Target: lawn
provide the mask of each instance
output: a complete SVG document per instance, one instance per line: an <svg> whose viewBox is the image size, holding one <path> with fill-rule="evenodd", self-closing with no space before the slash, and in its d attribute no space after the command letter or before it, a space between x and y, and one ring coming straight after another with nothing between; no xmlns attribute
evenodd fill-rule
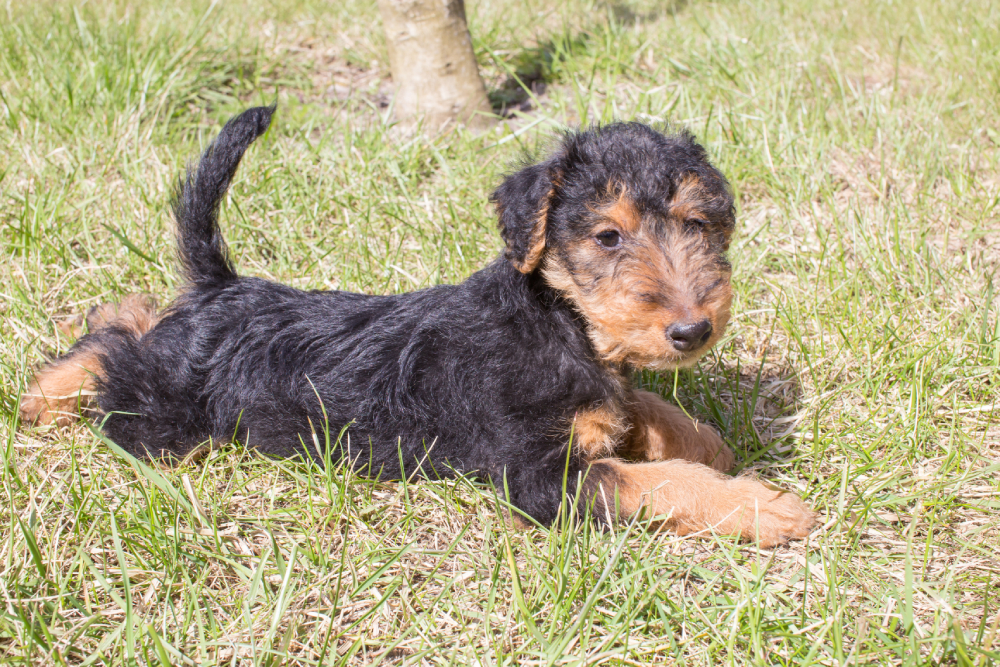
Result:
<svg viewBox="0 0 1000 667"><path fill-rule="evenodd" d="M494 100L518 111L484 134L406 135L392 127L388 61L375 4L358 0L124 1L7 0L0 8L0 429L3 472L0 511L0 662L31 665L250 664L660 665L771 664L1000 664L1000 58L1000 5L986 0L697 1L467 0L476 55ZM179 174L233 113L278 100L276 125L248 153L223 213L223 228L242 272L302 287L388 294L462 279L495 257L501 246L488 196L504 173L550 146L561 129L619 118L682 125L698 135L737 193L738 229L731 251L736 295L728 336L693 370L638 378L721 431L745 468L804 496L822 517L810 539L769 551L726 538L683 538L634 526L599 532L588 524L512 532L489 488L472 480L371 482L346 471L262 458L238 446L222 446L198 463L166 469L119 457L86 423L56 430L19 424L17 398L35 364L70 345L58 324L97 303L142 290L167 304L179 287L167 201Z"/></svg>

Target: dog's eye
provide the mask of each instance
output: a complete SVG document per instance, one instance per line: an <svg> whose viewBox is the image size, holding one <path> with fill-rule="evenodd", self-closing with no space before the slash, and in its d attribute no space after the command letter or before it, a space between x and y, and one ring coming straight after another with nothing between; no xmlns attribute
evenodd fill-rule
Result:
<svg viewBox="0 0 1000 667"><path fill-rule="evenodd" d="M618 246L621 238L619 232L612 230L607 230L597 234L596 238L601 245L607 248L614 248Z"/></svg>
<svg viewBox="0 0 1000 667"><path fill-rule="evenodd" d="M689 223L701 227L707 226L710 224L708 220L701 218L688 218L687 221Z"/></svg>

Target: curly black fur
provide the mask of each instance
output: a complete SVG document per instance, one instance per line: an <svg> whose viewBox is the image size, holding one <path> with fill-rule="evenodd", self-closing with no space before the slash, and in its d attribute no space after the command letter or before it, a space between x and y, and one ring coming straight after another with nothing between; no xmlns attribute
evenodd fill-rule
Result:
<svg viewBox="0 0 1000 667"><path fill-rule="evenodd" d="M546 240L553 249L581 234L576 221L609 194L609 183L624 183L639 208L654 212L667 204L682 174L694 173L718 191L707 210L719 230L732 229L732 203L723 178L707 161L704 150L687 134L665 136L639 124L618 123L566 136L552 158L508 176L493 195L508 253L463 282L400 295L372 296L344 292L302 291L256 278L237 276L218 227L218 207L246 148L270 126L272 107L251 109L230 121L181 185L174 202L181 258L190 284L153 329L139 338L116 326L86 337L79 344L104 349L98 402L107 435L135 457L181 457L208 439L236 439L269 455L322 457L324 443L351 424L333 460L348 454L366 474L394 480L415 472L428 476L473 473L509 489L511 503L541 522L553 521L561 501L565 467L572 492L587 463L568 454L568 425L575 412L623 399L625 370L608 366L596 357L581 315L534 271L523 273L510 263L525 257L537 216L547 215Z"/></svg>

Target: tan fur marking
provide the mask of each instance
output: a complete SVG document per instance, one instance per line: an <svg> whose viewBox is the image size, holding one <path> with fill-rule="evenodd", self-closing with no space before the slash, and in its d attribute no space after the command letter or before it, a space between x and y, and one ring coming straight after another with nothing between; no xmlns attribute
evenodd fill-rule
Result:
<svg viewBox="0 0 1000 667"><path fill-rule="evenodd" d="M627 234L633 234L638 233L642 226L642 216L636 208L633 202L629 197L625 188L621 186L617 199L612 203L598 210L599 214L615 221L621 230Z"/></svg>
<svg viewBox="0 0 1000 667"><path fill-rule="evenodd" d="M602 406L594 409L580 412L575 416L573 427L573 447L586 461L611 456L621 443L628 428L628 423L621 411L606 406Z"/></svg>
<svg viewBox="0 0 1000 667"><path fill-rule="evenodd" d="M66 355L44 366L36 372L27 391L22 397L20 410L22 419L28 422L64 426L75 420L79 408L86 408L91 404L96 393L96 380L103 372L100 360L103 350L100 346L100 339L87 339L93 342L73 349ZM104 303L91 309L86 318L89 333L95 333L109 326L121 327L140 338L159 321L153 298L142 294L131 294L124 297L120 303ZM79 335L81 323L71 323L68 333Z"/></svg>
<svg viewBox="0 0 1000 667"><path fill-rule="evenodd" d="M75 339L80 337L85 333L83 328L84 318L81 314L76 316L62 320L56 323L57 328L62 334L71 339Z"/></svg>
<svg viewBox="0 0 1000 667"><path fill-rule="evenodd" d="M588 333L600 358L609 363L661 370L690 366L722 336L729 318L731 295L728 271L721 269L711 249L700 236L673 230L664 238L639 233L632 238L630 251L631 261L619 267L614 277L573 273L556 254L548 254L543 266L543 275L550 286L559 291L581 311L588 323ZM678 352L667 338L666 329L675 322L696 321L704 318L711 320L714 334L705 345L690 353ZM568 249L574 265L583 267L598 266L607 260L603 252L589 240ZM711 292L703 297L704 290L713 285ZM653 300L643 299L639 295L652 295Z"/></svg>
<svg viewBox="0 0 1000 667"><path fill-rule="evenodd" d="M59 359L45 366L36 373L27 391L22 397L20 409L23 420L43 424L54 423L59 426L64 426L75 420L78 407L85 407L89 405L95 393L96 386L95 377L102 372L99 355L95 349L84 349Z"/></svg>
<svg viewBox="0 0 1000 667"><path fill-rule="evenodd" d="M160 320L157 313L155 300L148 294L128 294L119 302L104 302L92 308L86 315L77 315L57 323L57 328L69 338L79 338L86 333L94 333L104 328L113 322L128 329L140 337ZM85 321L87 326L84 331Z"/></svg>
<svg viewBox="0 0 1000 667"><path fill-rule="evenodd" d="M631 459L653 461L680 459L704 464L723 472L730 470L736 462L732 450L726 446L713 428L703 423L697 423L676 406L666 402L658 395L647 391L635 390L633 394L633 403L629 406L633 422L625 440L621 455Z"/></svg>
<svg viewBox="0 0 1000 667"><path fill-rule="evenodd" d="M705 350L711 349L722 337L731 315L732 291L731 284L728 282L717 288L710 299L700 305L712 323L713 331L711 336L704 346Z"/></svg>
<svg viewBox="0 0 1000 667"><path fill-rule="evenodd" d="M671 214L682 220L701 217L702 213L700 207L704 199L704 189L699 178L692 174L684 176L675 193L671 206Z"/></svg>
<svg viewBox="0 0 1000 667"><path fill-rule="evenodd" d="M554 188L547 193L537 217L531 235L530 245L523 262L515 262L514 265L517 270L523 273L528 274L534 271L542 260L546 244L547 217L549 208L549 204L554 193Z"/></svg>
<svg viewBox="0 0 1000 667"><path fill-rule="evenodd" d="M678 460L650 463L629 463L611 459L593 464L591 474L597 476L590 492L598 498L617 498L619 519L626 520L645 507L650 517L661 517L666 526L682 535L700 532L739 536L748 540L757 540L762 547L769 547L808 535L815 523L815 514L794 494L773 490L750 477L729 478L704 465Z"/></svg>
<svg viewBox="0 0 1000 667"><path fill-rule="evenodd" d="M88 313L87 318L88 329L91 334L112 324L127 329L139 338L156 325L160 318L156 312L155 301L151 296L144 294L128 294L119 303L107 302L95 307Z"/></svg>

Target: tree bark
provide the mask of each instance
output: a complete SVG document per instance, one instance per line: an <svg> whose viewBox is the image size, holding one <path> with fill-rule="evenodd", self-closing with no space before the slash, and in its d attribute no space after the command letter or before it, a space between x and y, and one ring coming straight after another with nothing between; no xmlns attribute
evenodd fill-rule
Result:
<svg viewBox="0 0 1000 667"><path fill-rule="evenodd" d="M406 126L412 127L422 119L427 130L437 132L452 122L461 122L469 126L483 127L492 120L492 111L476 62L467 25L463 0L377 0L386 34L391 70L396 90L395 111L397 119Z"/></svg>

